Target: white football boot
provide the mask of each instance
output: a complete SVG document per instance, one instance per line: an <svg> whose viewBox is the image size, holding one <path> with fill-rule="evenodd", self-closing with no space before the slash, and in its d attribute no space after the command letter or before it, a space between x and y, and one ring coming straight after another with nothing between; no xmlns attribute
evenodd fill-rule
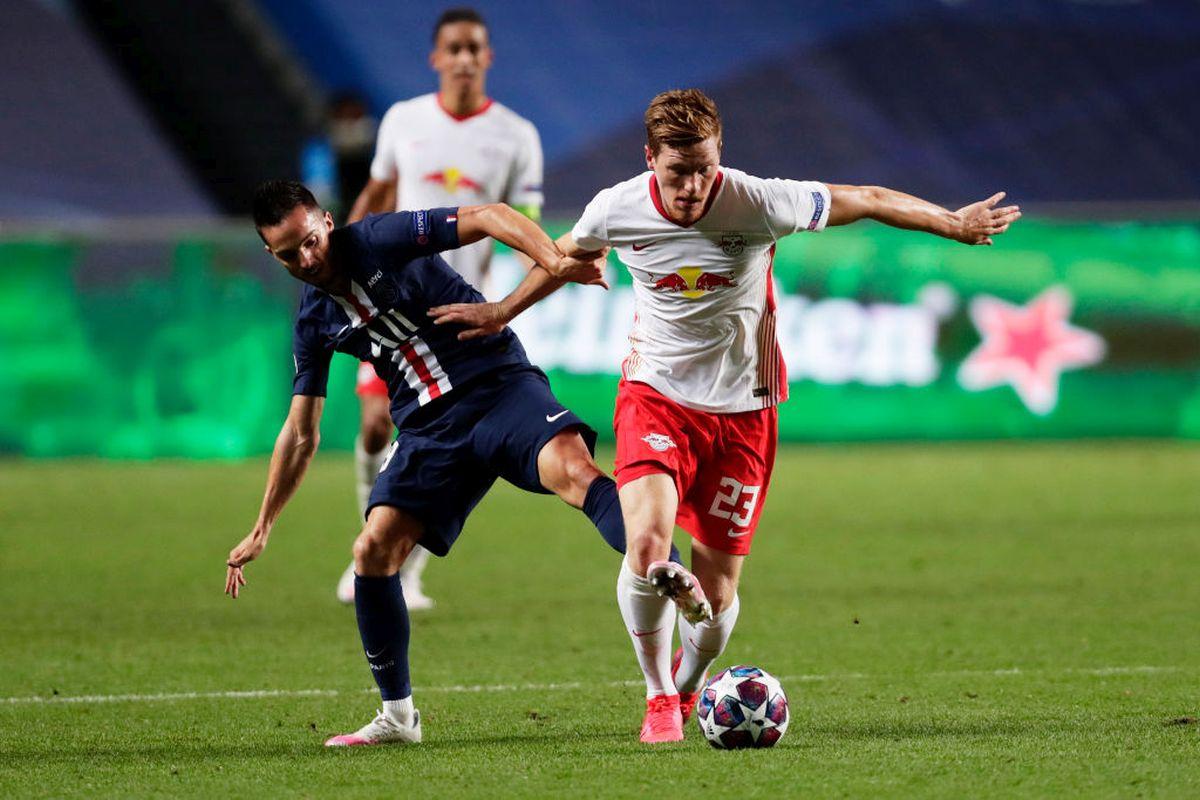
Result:
<svg viewBox="0 0 1200 800"><path fill-rule="evenodd" d="M434 600L423 593L422 586L422 575L430 557L429 551L417 544L412 550L400 568L399 573L404 597L407 608L411 611L431 610L435 604Z"/></svg>
<svg viewBox="0 0 1200 800"><path fill-rule="evenodd" d="M352 561L343 573L338 582L336 588L336 596L339 601L344 604L353 604L355 599L355 566Z"/></svg>
<svg viewBox="0 0 1200 800"><path fill-rule="evenodd" d="M323 744L328 747L360 746L396 743L420 743L422 739L419 711L413 710L412 724L408 725L396 722L381 709L372 721L354 733L344 734L332 737Z"/></svg>
<svg viewBox="0 0 1200 800"><path fill-rule="evenodd" d="M416 576L406 576L402 568L401 573L402 589L407 609L411 611L420 611L432 609L435 604L434 600L423 593L419 572ZM343 573L336 586L336 597L342 604L353 605L355 598L355 578L354 563L352 562Z"/></svg>

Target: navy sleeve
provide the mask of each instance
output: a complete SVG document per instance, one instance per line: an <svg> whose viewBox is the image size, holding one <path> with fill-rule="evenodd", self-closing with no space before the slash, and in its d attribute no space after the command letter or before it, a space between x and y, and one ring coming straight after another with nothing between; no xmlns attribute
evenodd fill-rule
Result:
<svg viewBox="0 0 1200 800"><path fill-rule="evenodd" d="M436 208L427 210L402 211L369 217L362 223L371 249L377 255L381 255L388 259L408 260L460 247L457 228L457 208Z"/></svg>
<svg viewBox="0 0 1200 800"><path fill-rule="evenodd" d="M325 397L330 364L333 352L332 343L324 341L317 323L302 313L297 319L293 339L293 351L295 370L293 394L298 395Z"/></svg>

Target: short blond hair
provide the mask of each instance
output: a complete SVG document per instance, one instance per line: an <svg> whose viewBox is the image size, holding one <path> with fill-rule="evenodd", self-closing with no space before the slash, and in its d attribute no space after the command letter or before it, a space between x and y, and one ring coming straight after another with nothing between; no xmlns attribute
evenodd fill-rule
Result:
<svg viewBox="0 0 1200 800"><path fill-rule="evenodd" d="M648 145L652 154L657 154L663 145L678 149L696 144L714 136L720 146L722 129L720 116L714 101L698 89L683 89L663 92L654 97L646 111L644 119Z"/></svg>

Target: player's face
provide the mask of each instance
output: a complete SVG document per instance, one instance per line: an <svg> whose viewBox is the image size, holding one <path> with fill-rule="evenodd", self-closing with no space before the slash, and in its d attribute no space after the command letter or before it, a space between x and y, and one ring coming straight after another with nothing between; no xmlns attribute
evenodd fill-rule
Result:
<svg viewBox="0 0 1200 800"><path fill-rule="evenodd" d="M689 225L700 218L719 170L720 146L717 137L710 137L702 142L678 149L663 145L656 155L647 145L645 149L647 165L655 174L665 208L672 219L684 225Z"/></svg>
<svg viewBox="0 0 1200 800"><path fill-rule="evenodd" d="M491 67L493 55L490 47L486 28L478 23L464 21L443 25L438 32L433 52L430 56L430 64L440 77L442 90L464 90L472 88L482 89L486 72Z"/></svg>
<svg viewBox="0 0 1200 800"><path fill-rule="evenodd" d="M260 233L266 245L266 249L281 263L293 277L327 291L336 283L336 276L329 254L329 235L334 226L331 214L318 209L308 209L301 205L294 208L279 224L261 229Z"/></svg>

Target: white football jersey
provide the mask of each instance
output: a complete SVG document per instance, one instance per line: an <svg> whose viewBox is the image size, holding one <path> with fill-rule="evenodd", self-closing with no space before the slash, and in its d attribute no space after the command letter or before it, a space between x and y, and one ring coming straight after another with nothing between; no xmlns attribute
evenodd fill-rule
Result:
<svg viewBox="0 0 1200 800"><path fill-rule="evenodd" d="M397 211L503 202L516 206L542 206L543 164L541 145L535 126L502 104L489 99L482 109L466 117L456 117L443 108L436 92L395 103L382 118L371 168L371 178L384 181L397 180ZM440 254L461 276L486 294L485 282L494 242L488 237L476 243Z"/></svg>
<svg viewBox="0 0 1200 800"><path fill-rule="evenodd" d="M588 250L611 245L633 277L635 310L630 352L621 370L626 380L643 381L682 406L709 412L730 413L766 408L786 400L788 390L784 363L777 343L774 293L771 272L776 240L798 231L820 231L827 222L830 206L829 188L818 182L758 178L734 169L720 168L702 217L690 226L682 226L667 217L653 172L647 172L602 191L591 201L571 233L575 242Z"/></svg>

